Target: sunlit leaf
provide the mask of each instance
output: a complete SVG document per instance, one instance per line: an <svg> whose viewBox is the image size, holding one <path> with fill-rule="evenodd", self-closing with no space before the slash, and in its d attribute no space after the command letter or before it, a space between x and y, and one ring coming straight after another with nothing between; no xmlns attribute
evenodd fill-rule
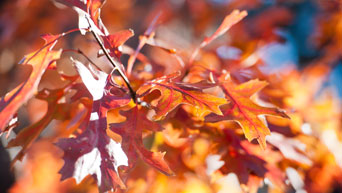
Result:
<svg viewBox="0 0 342 193"><path fill-rule="evenodd" d="M125 186L119 175L118 167L128 165L127 157L120 144L111 139L106 133L107 123L107 111L125 105L130 101L130 97L126 95L121 96L117 96L111 93L111 89L118 89L111 82L111 76L101 71L96 70L89 66L89 69L84 65L78 61L74 60L74 64L81 77L83 82L88 90L91 94L93 99L93 103L87 127L83 133L75 138L69 138L61 139L55 144L64 151L64 165L60 172L62 175L62 179L73 177L79 183L88 175L92 175L96 180L100 190L102 192L114 189L118 187L124 188Z"/></svg>
<svg viewBox="0 0 342 193"><path fill-rule="evenodd" d="M254 139L257 139L262 148L266 148L266 142L265 137L270 134L269 128L260 120L259 115L267 115L278 116L286 118L289 118L284 112L277 108L263 107L253 102L250 97L257 92L267 85L267 82L256 80L252 80L245 83L239 85L235 85L230 79L223 81L220 85L223 91L230 103L222 107L223 116L219 115L212 114L207 116L206 119L207 121L214 122L225 120L229 120L238 122L242 128L247 139L250 141Z"/></svg>
<svg viewBox="0 0 342 193"><path fill-rule="evenodd" d="M155 106L156 114L154 117L157 120L159 120L166 116L167 114L181 104L188 104L193 106L198 109L198 115L201 116L206 112L213 112L219 115L223 115L218 106L225 104L227 100L203 92L202 90L208 88L215 86L203 82L199 83L192 84L177 82L173 80L178 77L180 73L174 73L151 81L144 84L137 92L140 95L144 95L149 93L156 89L160 91L161 95L158 99L157 105Z"/></svg>
<svg viewBox="0 0 342 193"><path fill-rule="evenodd" d="M235 24L242 20L243 18L247 16L247 12L245 11L240 12L239 10L234 10L231 14L227 15L219 27L214 33L214 34L209 37L205 38L200 45L193 53L190 58L189 63L191 64L194 60L198 53L199 53L200 49L206 46L214 40L225 33L226 32Z"/></svg>
<svg viewBox="0 0 342 193"><path fill-rule="evenodd" d="M134 35L134 34L133 30L122 30L110 35L103 37L105 47L110 50L110 52L111 56L115 57L120 58L121 54L121 50L119 49L123 49L121 47L128 39Z"/></svg>
<svg viewBox="0 0 342 193"><path fill-rule="evenodd" d="M6 126L20 107L30 99L37 91L38 85L43 74L49 65L55 61L60 58L61 50L57 51L52 50L52 49L56 43L59 36L45 35L43 37L46 43L45 43L44 47L32 53L25 56L21 63L21 64L26 65L32 65L32 71L28 79L22 83L14 89L6 94L0 101L0 131L3 132Z"/></svg>
<svg viewBox="0 0 342 193"><path fill-rule="evenodd" d="M247 16L247 12L245 11L240 12L239 10L234 10L234 11L225 17L223 21L219 27L214 33L214 34L209 37L205 38L203 42L201 43L200 47L204 47L210 43L218 37L222 35L229 30L232 26L240 21L245 17Z"/></svg>
<svg viewBox="0 0 342 193"><path fill-rule="evenodd" d="M94 32L102 35L106 35L108 34L107 30L103 24L101 18L100 19L101 8L105 0L56 0L59 2L66 5L71 7L78 13L79 17L79 27L80 31L84 36L87 31L87 29L91 28Z"/></svg>

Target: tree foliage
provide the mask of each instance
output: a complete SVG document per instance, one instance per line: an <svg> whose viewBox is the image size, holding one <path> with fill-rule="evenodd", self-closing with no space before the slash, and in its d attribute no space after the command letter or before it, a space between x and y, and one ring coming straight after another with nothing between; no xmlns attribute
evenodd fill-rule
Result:
<svg viewBox="0 0 342 193"><path fill-rule="evenodd" d="M313 192L328 192L342 183L342 161L340 157L341 111L338 98L328 89L321 89L323 80L328 76L341 54L341 44L330 43L325 54L315 63L301 70L289 67L282 73L271 73L263 71L264 65L256 50L256 40L249 39L241 26L247 16L247 11L233 10L225 16L217 29L199 43L191 42L189 47L175 49L171 43L159 38L156 32L162 21L163 13L154 13L145 32L140 36L136 50L125 44L135 35L132 29L109 31L101 18L101 11L106 5L104 0L57 0L55 5L71 7L78 15L78 28L55 35L44 35L45 44L22 59L21 64L31 66L31 71L27 79L3 96L0 103L0 132L9 136L22 121L17 111L31 99L47 101L47 111L39 120L21 129L8 143L7 148L19 146L21 150L12 161L12 166L27 157L26 167L36 168L39 161L39 155L45 155L42 164L59 165L60 183L54 184L55 192L89 192L94 191L105 192L216 192L223 191L242 192L257 192L259 188L266 187L271 192L285 192L292 189ZM236 27L240 39L230 41L244 50L245 54L226 60L216 51L222 37ZM59 83L52 88L44 85L44 75L49 72L55 73ZM83 41L72 49L63 39L75 35ZM25 180L17 182L10 191L19 192L26 186ZM43 132L53 129L53 135L39 139ZM46 174L38 169L32 175L42 176ZM150 53L142 52L144 46L150 48ZM67 69L73 69L77 72L71 75ZM92 53L82 51L87 46ZM265 24L274 22L265 18ZM340 24L335 33L341 32ZM183 44L176 37L173 41ZM251 45L244 45L245 38ZM342 38L333 36L337 41Z"/></svg>

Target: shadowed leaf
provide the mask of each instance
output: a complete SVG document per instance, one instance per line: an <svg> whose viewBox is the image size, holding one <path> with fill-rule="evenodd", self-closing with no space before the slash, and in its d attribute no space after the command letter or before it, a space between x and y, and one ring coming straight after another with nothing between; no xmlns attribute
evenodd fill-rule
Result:
<svg viewBox="0 0 342 193"><path fill-rule="evenodd" d="M160 131L161 129L159 124L151 121L146 118L146 113L141 110L140 111L137 106L129 111L123 111L120 113L127 118L125 122L121 123L114 123L110 124L110 129L118 134L122 136L122 146L128 157L129 166L132 167L135 165L138 156L145 162L154 167L165 174L172 175L173 173L167 164L164 160L164 153L158 152L152 152L146 149L143 144L142 135L143 130L145 129L153 131Z"/></svg>

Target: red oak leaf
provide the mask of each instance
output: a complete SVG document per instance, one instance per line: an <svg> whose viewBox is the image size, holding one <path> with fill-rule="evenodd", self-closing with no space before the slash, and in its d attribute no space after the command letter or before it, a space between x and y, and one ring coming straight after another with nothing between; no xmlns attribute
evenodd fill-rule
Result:
<svg viewBox="0 0 342 193"><path fill-rule="evenodd" d="M234 10L233 12L226 16L221 24L214 34L209 37L205 38L203 42L200 45L201 48L205 47L207 45L215 39L220 36L227 32L232 26L240 21L245 17L247 16L247 12L245 11L240 12L239 10Z"/></svg>
<svg viewBox="0 0 342 193"><path fill-rule="evenodd" d="M46 114L37 122L21 130L19 134L14 139L9 142L7 147L11 147L20 146L23 148L20 151L12 161L13 165L17 160L21 160L23 157L26 150L39 135L56 116L56 114L58 110L62 104L58 104L58 101L64 96L64 92L63 89L52 90L44 89L37 94L37 98L39 99L46 100L48 103L48 109Z"/></svg>
<svg viewBox="0 0 342 193"><path fill-rule="evenodd" d="M71 116L70 114L73 108L77 107L80 103L78 101L71 104L69 103L61 103L60 100L65 94L68 89L72 88L73 84L77 77L69 77L70 82L62 88L53 90L49 89L44 89L38 92L38 93L35 97L38 99L45 100L48 104L48 108L46 114L37 122L21 130L18 135L14 139L9 142L7 147L21 146L22 148L20 151L12 161L12 166L17 160L21 160L26 152L27 148L38 138L40 134L47 126L53 119L59 120L63 120ZM86 113L83 112L79 118L79 119L84 120ZM69 133L73 131L68 130Z"/></svg>
<svg viewBox="0 0 342 193"><path fill-rule="evenodd" d="M249 154L243 146L242 146L240 138L230 129L224 130L226 140L224 141L228 143L228 150L222 159L226 164L220 169L223 173L228 174L226 173L234 172L238 177L241 184L247 184L250 174L256 175L263 178L267 170L265 167L266 162L262 159L261 159L254 155Z"/></svg>
<svg viewBox="0 0 342 193"><path fill-rule="evenodd" d="M146 149L143 144L142 135L143 130L145 129L153 131L160 131L161 129L159 124L151 121L146 118L146 113L141 110L140 111L137 106L129 111L123 111L120 113L127 118L125 122L121 123L114 123L110 124L110 129L116 133L122 136L122 146L124 150L127 154L130 168L134 166L138 157L138 156L145 162L154 167L165 174L172 175L173 173L167 164L164 160L164 153L158 152L152 152Z"/></svg>
<svg viewBox="0 0 342 193"><path fill-rule="evenodd" d="M83 133L75 138L60 139L56 144L59 147L65 152L63 158L65 162L60 172L62 175L62 180L73 176L78 183L83 180L87 175L92 175L96 180L100 190L102 192L114 189L119 186L119 187L124 188L125 186L118 174L118 167L123 166L128 166L127 157L122 149L120 144L111 139L106 133L107 123L107 111L128 104L130 100L130 97L126 95L122 96L117 96L111 93L111 89L118 89L111 82L111 76L101 71L95 70L90 65L90 71L81 63L74 60L74 64L81 77L83 82L93 98L93 103L89 121L87 127Z"/></svg>
<svg viewBox="0 0 342 193"><path fill-rule="evenodd" d="M203 92L202 90L208 88L216 86L217 85L210 84L203 82L191 84L172 81L180 75L180 73L174 73L169 75L158 78L146 83L142 86L141 86L137 92L137 94L142 96L153 91L157 89L161 92L161 96L157 100L157 105L155 106L156 114L153 119L159 120L166 116L167 114L181 104L186 104L193 105L197 110L197 115L202 116L206 112L214 112L215 114L222 115L222 113L218 106L226 104L226 99L217 97Z"/></svg>
<svg viewBox="0 0 342 193"><path fill-rule="evenodd" d="M108 35L107 29L104 26L100 17L101 8L105 1L106 0L56 0L59 2L66 5L71 7L78 13L79 17L79 26L80 32L84 35L87 31L88 28L90 28L96 33L103 35Z"/></svg>
<svg viewBox="0 0 342 193"><path fill-rule="evenodd" d="M194 51L190 58L189 63L191 64L194 60L198 53L199 53L200 49L206 46L218 37L222 35L226 32L234 25L240 21L245 17L247 16L247 12L245 11L240 12L239 10L234 10L231 14L227 15L219 27L215 32L214 34L209 37L205 38L198 48Z"/></svg>
<svg viewBox="0 0 342 193"><path fill-rule="evenodd" d="M103 37L104 45L106 48L110 50L110 54L113 58L114 57L120 58L122 53L121 54L120 48L121 50L120 46L122 46L128 39L134 35L134 34L133 30L129 29L130 30L123 30L107 36Z"/></svg>
<svg viewBox="0 0 342 193"><path fill-rule="evenodd" d="M231 172L235 173L238 177L241 184L245 184L249 188L248 192L255 192L260 186L264 178L267 178L278 187L281 188L284 186L285 177L284 173L278 168L277 164L281 158L280 154L269 149L265 151L261 151L257 146L246 141L241 141L240 137L233 132L233 131L229 129L224 130L225 135L225 139L224 143L228 143L228 150L221 159L226 163L219 169L225 174L227 174ZM255 184L257 180L257 185Z"/></svg>
<svg viewBox="0 0 342 193"><path fill-rule="evenodd" d="M52 49L61 35L57 36L50 35L46 35L42 37L45 41L45 45L40 49L25 56L22 60L21 64L26 65L32 65L32 71L28 79L24 82L8 93L2 98L0 100L0 133L2 133L8 123L13 117L13 116L21 106L21 105L25 103L37 92L37 88L41 78L43 74L50 64L59 59L61 54L61 50L57 51L53 51Z"/></svg>
<svg viewBox="0 0 342 193"><path fill-rule="evenodd" d="M224 78L220 86L230 103L222 107L222 112L224 112L222 116L213 114L207 116L205 121L214 122L228 120L236 121L242 128L247 139L250 141L256 138L263 149L267 148L266 147L266 142L265 137L270 134L270 131L266 125L259 119L258 115L269 115L282 117L289 118L285 113L277 108L262 107L254 103L250 98L254 94L266 86L268 82L256 80L252 80L245 83L239 85L235 85L230 79Z"/></svg>
<svg viewBox="0 0 342 193"><path fill-rule="evenodd" d="M282 154L283 154L285 158L292 160L311 166L312 162L305 154L306 145L298 140L296 139L289 138L281 134L274 132L272 132L270 136L267 139L268 142L279 149Z"/></svg>
<svg viewBox="0 0 342 193"><path fill-rule="evenodd" d="M149 26L144 33L144 35L142 36L140 36L139 41L138 47L136 49L133 55L132 54L128 60L127 67L127 74L130 75L133 67L133 65L140 51L146 43L147 43L148 39L152 38L154 35L155 30L157 26L159 19L161 15L161 12L158 12L156 16L153 19Z"/></svg>
<svg viewBox="0 0 342 193"><path fill-rule="evenodd" d="M266 162L265 167L267 171L266 172L262 179L266 178L271 181L272 184L281 189L285 187L285 183L286 176L284 172L279 165L279 162L282 161L283 157L278 151L275 151L271 148L266 148L266 150L261 150L258 146L253 144L246 141L242 141L240 142L246 153L250 155L254 155L260 159L264 160Z"/></svg>
<svg viewBox="0 0 342 193"><path fill-rule="evenodd" d="M105 2L105 0L85 0L87 1L79 0L58 0L59 2L67 5L71 7L78 13L79 17L79 29L82 35L83 35L90 30L99 42L101 41L100 38L101 37L103 42L100 43L105 47L103 48L101 44L102 49L98 52L100 57L103 53L104 48L109 49L109 53L113 58L115 62L119 63L121 64L117 64L123 69L120 70L124 71L123 66L119 60L121 56L121 50L120 46L131 37L134 35L133 30L125 30L109 35L108 31L102 22L100 15L101 10L102 6Z"/></svg>
<svg viewBox="0 0 342 193"><path fill-rule="evenodd" d="M127 161L127 157L123 151L120 144L115 142L107 136L104 126L106 124L104 119L89 122L87 130L77 137L75 138L65 138L60 140L55 144L65 152L63 158L65 163L60 172L62 175L62 180L72 177L75 178L77 183L80 183L86 176L91 175L95 178L101 192L103 192L114 189L118 187L125 188L125 186L118 174L118 167L128 165Z"/></svg>

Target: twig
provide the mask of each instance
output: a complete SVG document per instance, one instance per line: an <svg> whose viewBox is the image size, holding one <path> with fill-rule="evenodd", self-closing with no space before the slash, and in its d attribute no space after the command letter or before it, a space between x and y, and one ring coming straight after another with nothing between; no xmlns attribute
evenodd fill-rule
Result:
<svg viewBox="0 0 342 193"><path fill-rule="evenodd" d="M58 40L66 35L67 35L73 32L79 31L79 29L74 29L70 30L61 34L57 35L59 36L53 40L49 42L45 42L47 43L38 50L29 58L27 59L26 64L33 58L38 54L45 48L50 45L57 42L57 40Z"/></svg>
<svg viewBox="0 0 342 193"><path fill-rule="evenodd" d="M148 39L154 36L154 32L157 24L157 22L162 13L163 12L159 11L152 21L149 26L144 33L144 35L140 38L138 46L135 51L133 55L132 54L128 60L127 68L127 72L128 76L130 76L132 72L134 63L135 62L138 55L140 51L146 43L147 39Z"/></svg>
<svg viewBox="0 0 342 193"><path fill-rule="evenodd" d="M114 68L116 68L119 73L119 74L123 79L129 90L132 98L135 103L136 101L136 94L131 85L127 77L123 72L121 69L119 63L118 65L118 61L115 61L110 55L102 42L99 37L90 27L90 31L96 40L98 44L99 44L105 55ZM89 21L88 19L89 26L91 26Z"/></svg>
<svg viewBox="0 0 342 193"><path fill-rule="evenodd" d="M79 49L75 50L76 49L64 49L63 52L72 52L80 54L84 57L98 70L102 71L102 69L87 56L83 51Z"/></svg>

